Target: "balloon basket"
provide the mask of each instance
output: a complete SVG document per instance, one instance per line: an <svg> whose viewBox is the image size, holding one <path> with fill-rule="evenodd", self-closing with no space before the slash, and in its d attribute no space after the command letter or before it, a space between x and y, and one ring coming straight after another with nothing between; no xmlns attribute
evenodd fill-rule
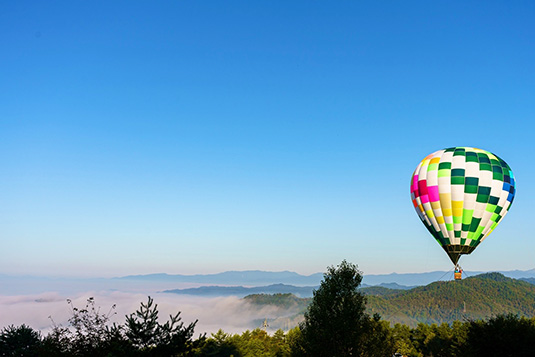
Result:
<svg viewBox="0 0 535 357"><path fill-rule="evenodd" d="M454 279L457 280L462 280L462 276L463 270L459 265L456 265L455 268L454 275Z"/></svg>

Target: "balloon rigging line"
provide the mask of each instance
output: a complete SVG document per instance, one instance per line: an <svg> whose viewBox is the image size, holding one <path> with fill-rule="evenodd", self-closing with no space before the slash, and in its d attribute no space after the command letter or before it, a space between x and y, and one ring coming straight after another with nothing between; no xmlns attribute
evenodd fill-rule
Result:
<svg viewBox="0 0 535 357"><path fill-rule="evenodd" d="M466 271L463 270L464 275L468 278L468 277L472 277L472 276L467 274Z"/></svg>
<svg viewBox="0 0 535 357"><path fill-rule="evenodd" d="M455 267L450 270L446 272L438 279L436 280L438 281L442 281L442 278L453 271L455 268Z"/></svg>
<svg viewBox="0 0 535 357"><path fill-rule="evenodd" d="M394 314L396 314L400 309L401 311L401 307L398 307L398 308L384 319L388 321ZM450 270L445 272L445 274L436 281L441 281L441 279L449 273L451 273L455 268L455 267Z"/></svg>

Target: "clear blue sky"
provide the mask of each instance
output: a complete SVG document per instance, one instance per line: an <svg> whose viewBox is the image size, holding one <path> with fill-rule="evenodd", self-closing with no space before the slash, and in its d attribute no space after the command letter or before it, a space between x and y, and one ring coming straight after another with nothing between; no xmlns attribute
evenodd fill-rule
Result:
<svg viewBox="0 0 535 357"><path fill-rule="evenodd" d="M0 4L0 274L111 276L159 272L191 274L254 269L295 271L304 274L319 272L347 258L367 274L448 270L452 266L447 256L423 227L410 202L409 178L420 160L432 151L451 146L474 146L496 153L511 166L518 181L517 196L508 216L473 254L460 260L466 270L534 269L535 241L533 237L535 98L535 3L530 1L451 2L299 1L13 1Z"/></svg>

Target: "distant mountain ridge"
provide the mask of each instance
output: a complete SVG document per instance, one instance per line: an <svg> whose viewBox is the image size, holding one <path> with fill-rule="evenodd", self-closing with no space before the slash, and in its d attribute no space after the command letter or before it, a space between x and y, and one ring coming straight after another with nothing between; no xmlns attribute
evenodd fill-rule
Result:
<svg viewBox="0 0 535 357"><path fill-rule="evenodd" d="M318 285L323 278L323 274L319 273L308 275L303 275L293 272L287 271L275 272L255 270L250 270L246 271L228 271L220 273L210 274L204 274L186 275L176 274L172 275L163 273L143 275L133 275L116 278L114 279L129 280L153 280L168 281L184 283L199 283L210 284L233 285L279 284L306 285Z"/></svg>
<svg viewBox="0 0 535 357"><path fill-rule="evenodd" d="M249 270L245 271L230 271L213 274L205 274L185 275L177 274L173 275L164 273L141 275L131 275L112 279L120 280L143 281L160 281L180 283L192 283L216 285L238 285L247 286L281 284L285 284L299 286L318 286L323 278L323 273L317 273L309 275L303 275L293 272L287 271L275 272L256 270ZM383 284L397 284L404 288L409 287L426 285L439 280L452 279L454 272L436 271L431 272L417 273L405 273L401 274L395 273L388 274L368 275L363 276L363 286L369 285L374 286ZM535 278L535 269L524 271L517 270L509 271L499 271L502 275L512 278L518 279L523 278L527 279L531 278ZM465 276L473 276L486 273L482 271L466 271ZM395 285L391 285L392 288L396 288Z"/></svg>
<svg viewBox="0 0 535 357"><path fill-rule="evenodd" d="M318 287L309 286L301 287L283 284L273 284L266 286L251 287L235 286L204 286L196 288L178 289L164 290L163 293L185 294L203 296L233 296L244 297L248 295L263 294L292 294L298 297L311 297L314 289Z"/></svg>
<svg viewBox="0 0 535 357"><path fill-rule="evenodd" d="M258 286L267 286L277 284L292 285L296 287L317 287L323 279L323 273L304 275L288 271L274 272L254 270L246 271L229 271L217 274L175 275L161 273L157 274L133 275L111 278L77 277L55 277L0 274L0 294L7 295L35 294L52 291L70 295L87 291L126 291L150 293L165 290L196 287L208 285L253 287ZM420 286L441 280L450 280L454 277L452 272L437 271L433 272L398 274L364 275L362 287L371 286L381 286L396 289L408 289L415 286ZM502 271L501 273L508 277L530 281L535 280L535 269L524 271ZM480 273L468 271L465 275L469 277Z"/></svg>
<svg viewBox="0 0 535 357"><path fill-rule="evenodd" d="M519 280L525 281L531 284L535 285L535 278L520 278Z"/></svg>
<svg viewBox="0 0 535 357"><path fill-rule="evenodd" d="M267 286L246 287L242 286L226 286L212 285L193 288L175 289L170 289L162 291L164 293L183 294L209 297L218 296L231 296L244 297L248 295L267 294L292 294L298 297L305 298L313 297L313 291L318 289L319 286L298 286L283 284L272 284ZM408 287L393 283L388 284L382 284L375 286L370 286L362 283L361 287L366 294L381 295L388 295L396 292L415 288L413 287Z"/></svg>

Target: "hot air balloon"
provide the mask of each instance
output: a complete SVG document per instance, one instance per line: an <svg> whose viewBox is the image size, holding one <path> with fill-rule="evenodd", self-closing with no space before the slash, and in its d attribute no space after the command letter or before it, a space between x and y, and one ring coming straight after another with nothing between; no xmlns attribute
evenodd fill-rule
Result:
<svg viewBox="0 0 535 357"><path fill-rule="evenodd" d="M431 234L445 251L459 272L458 262L461 254L470 254L495 228L511 207L516 191L516 184L512 171L505 161L488 151L469 147L452 147L434 152L423 159L414 172L411 179L411 198L417 214ZM455 277L460 279L460 273Z"/></svg>

